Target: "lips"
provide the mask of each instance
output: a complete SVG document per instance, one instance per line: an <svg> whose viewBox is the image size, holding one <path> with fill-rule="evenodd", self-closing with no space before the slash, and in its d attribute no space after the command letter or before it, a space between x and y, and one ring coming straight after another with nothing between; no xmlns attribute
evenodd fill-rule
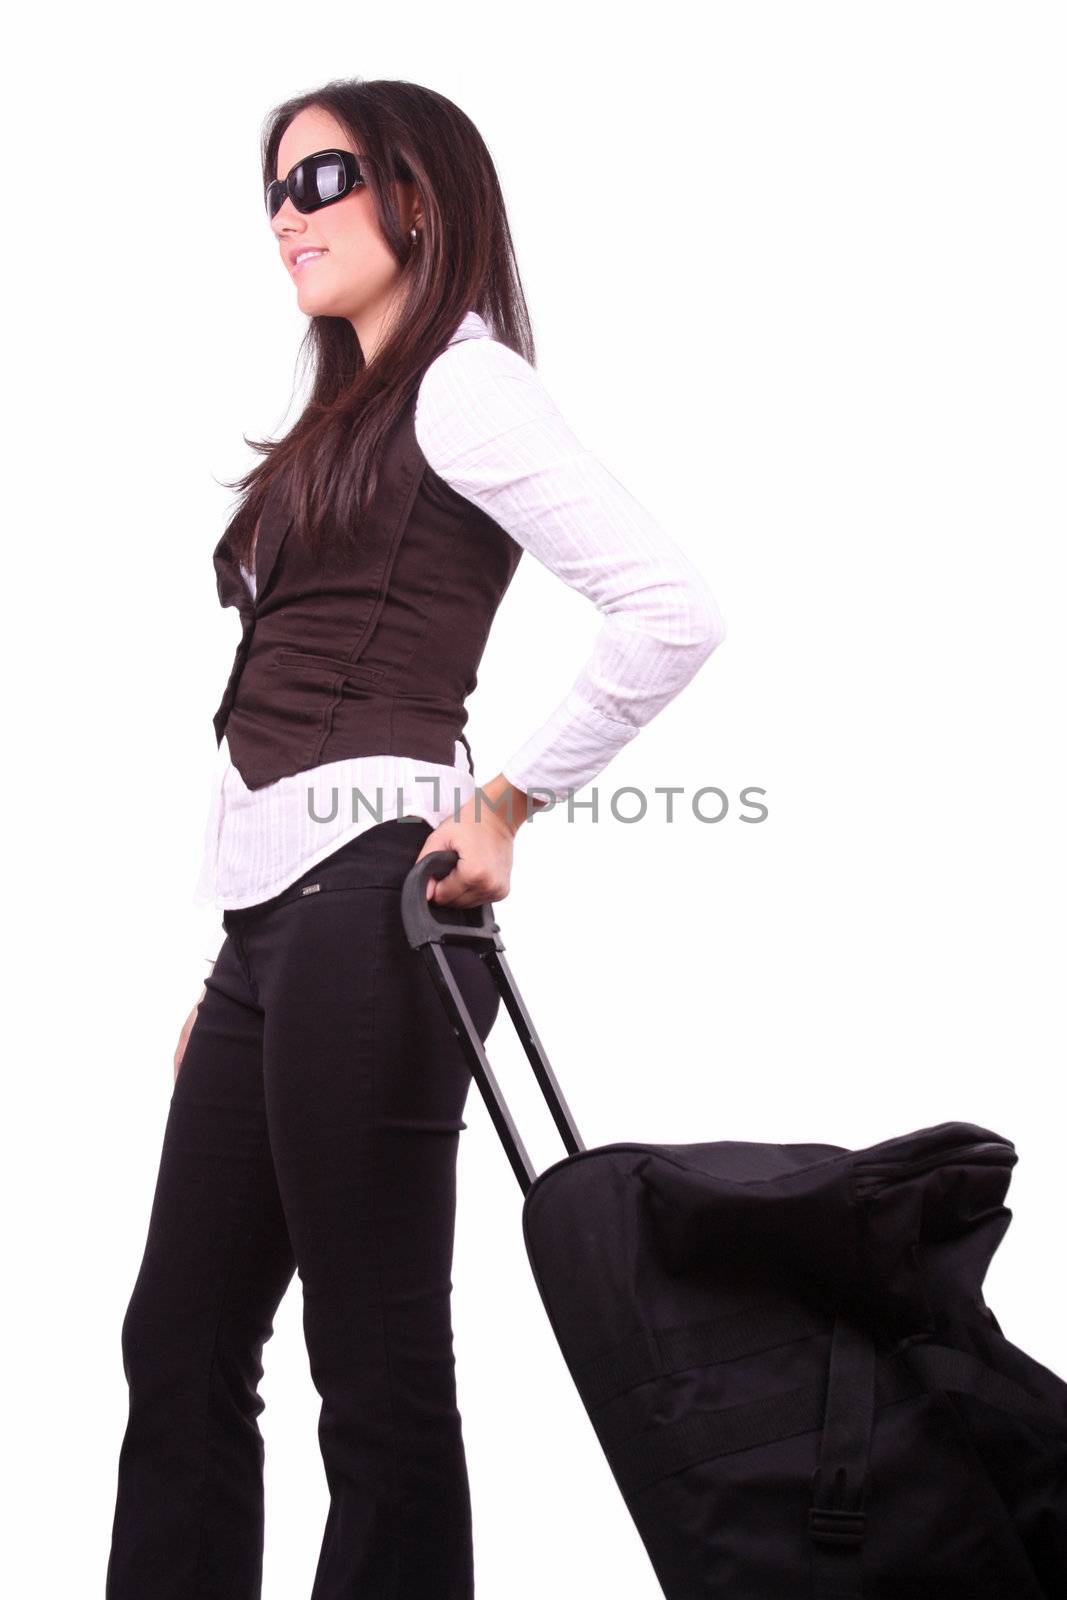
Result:
<svg viewBox="0 0 1067 1600"><path fill-rule="evenodd" d="M324 248L316 247L301 247L290 252L290 268L293 273L309 262L315 260L328 253Z"/></svg>

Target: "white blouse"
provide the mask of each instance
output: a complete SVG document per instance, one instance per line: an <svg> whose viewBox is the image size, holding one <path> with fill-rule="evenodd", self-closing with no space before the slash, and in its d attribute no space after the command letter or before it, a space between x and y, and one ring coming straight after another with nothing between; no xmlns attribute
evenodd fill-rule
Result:
<svg viewBox="0 0 1067 1600"><path fill-rule="evenodd" d="M564 800L596 776L625 744L681 690L724 637L724 623L707 582L686 555L600 461L576 439L529 362L493 337L484 320L472 310L459 324L448 347L426 368L416 398L415 437L430 467L565 582L588 597L604 618L590 654L564 699L499 769L510 784ZM271 897L356 834L386 818L417 814L436 827L473 796L477 783L463 744L456 740L453 766L391 753L332 761L250 791L232 764L224 735L212 779L202 863L192 903L220 908L246 907ZM241 567L254 597L255 576ZM353 812L352 789L364 796Z"/></svg>

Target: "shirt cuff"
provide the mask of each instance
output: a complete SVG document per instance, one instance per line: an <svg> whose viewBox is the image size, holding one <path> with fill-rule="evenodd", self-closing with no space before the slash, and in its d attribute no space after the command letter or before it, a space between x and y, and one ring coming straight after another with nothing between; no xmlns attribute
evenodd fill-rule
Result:
<svg viewBox="0 0 1067 1600"><path fill-rule="evenodd" d="M560 804L589 783L640 730L637 726L605 717L572 689L543 725L504 762L500 772L510 784L525 791L534 801L552 799Z"/></svg>

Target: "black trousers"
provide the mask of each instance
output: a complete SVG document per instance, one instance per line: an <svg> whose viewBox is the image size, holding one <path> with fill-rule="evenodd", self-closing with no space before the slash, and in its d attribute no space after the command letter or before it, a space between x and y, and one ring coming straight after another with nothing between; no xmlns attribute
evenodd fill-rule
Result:
<svg viewBox="0 0 1067 1600"><path fill-rule="evenodd" d="M223 914L224 938L171 1095L144 1254L122 1325L122 1353L129 1394L106 1588L107 1600L259 1600L264 1528L261 1359L280 1300L297 1270L311 1375L321 1400L318 1435L331 1500L311 1600L467 1600L474 1594L471 1505L455 1382L450 1299L459 1133L471 1075L421 956L406 943L400 912L400 887L431 829L426 821L398 819L371 826L270 901ZM451 945L447 956L483 1040L495 1021L500 999L482 960L471 948Z"/></svg>

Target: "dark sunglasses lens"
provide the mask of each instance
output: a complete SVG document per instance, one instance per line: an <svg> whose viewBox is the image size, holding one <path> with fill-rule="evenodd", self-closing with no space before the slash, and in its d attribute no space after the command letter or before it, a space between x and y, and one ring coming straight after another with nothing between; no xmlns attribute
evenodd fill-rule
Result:
<svg viewBox="0 0 1067 1600"><path fill-rule="evenodd" d="M343 163L335 155L314 158L314 170L313 179L319 204L326 204L342 196L346 187L346 176Z"/></svg>
<svg viewBox="0 0 1067 1600"><path fill-rule="evenodd" d="M324 153L310 156L296 165L289 173L287 181L275 180L267 186L266 197L268 215L273 218L289 194L297 211L307 214L342 197L349 190L348 177L344 161L334 153ZM357 169L356 182L362 181Z"/></svg>
<svg viewBox="0 0 1067 1600"><path fill-rule="evenodd" d="M304 214L341 197L345 193L346 181L343 163L334 155L316 155L298 164L290 178L290 189L295 207Z"/></svg>

